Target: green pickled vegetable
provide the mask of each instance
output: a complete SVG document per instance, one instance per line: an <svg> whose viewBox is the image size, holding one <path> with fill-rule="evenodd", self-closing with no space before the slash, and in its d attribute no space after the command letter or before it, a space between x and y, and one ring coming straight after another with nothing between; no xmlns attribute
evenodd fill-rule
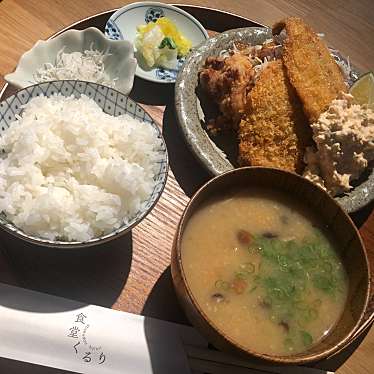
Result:
<svg viewBox="0 0 374 374"><path fill-rule="evenodd" d="M167 47L170 49L176 49L177 47L174 41L171 37L165 37L161 42L158 48L161 49Z"/></svg>

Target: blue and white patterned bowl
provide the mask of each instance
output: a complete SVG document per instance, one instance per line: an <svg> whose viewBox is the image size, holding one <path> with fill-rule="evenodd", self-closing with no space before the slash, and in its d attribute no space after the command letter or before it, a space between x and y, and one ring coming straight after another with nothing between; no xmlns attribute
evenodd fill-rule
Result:
<svg viewBox="0 0 374 374"><path fill-rule="evenodd" d="M119 40L126 40L134 43L137 32L137 26L151 22L155 22L159 17L167 17L175 23L182 34L192 41L193 48L208 39L208 34L199 21L183 10L171 5L154 2L138 2L127 5L115 12L106 23L105 33L110 39ZM178 65L177 70L160 68L148 69L140 64L141 60L139 57L135 75L147 80L158 83L174 83L176 79L177 74L184 62L184 58L178 61Z"/></svg>
<svg viewBox="0 0 374 374"><path fill-rule="evenodd" d="M158 151L161 156L161 161L158 161L159 166L156 174L154 178L155 182L155 186L151 194L138 212L130 219L128 223L109 233L84 242L72 241L54 241L27 234L6 219L4 214L0 213L0 227L8 232L21 239L35 244L50 247L70 248L81 247L86 247L103 243L115 238L128 232L140 222L152 209L157 202L162 193L166 182L168 170L168 157L166 145L159 128L155 121L142 108L142 107L128 97L117 91L108 87L94 83L79 81L62 80L42 83L28 87L19 91L15 94L4 101L0 102L0 136L16 120L16 116L22 112L24 106L34 97L43 95L48 97L59 93L65 96L72 96L79 97L83 94L94 100L105 113L116 116L126 113L139 120L147 123L157 131L158 137L161 141L161 145Z"/></svg>

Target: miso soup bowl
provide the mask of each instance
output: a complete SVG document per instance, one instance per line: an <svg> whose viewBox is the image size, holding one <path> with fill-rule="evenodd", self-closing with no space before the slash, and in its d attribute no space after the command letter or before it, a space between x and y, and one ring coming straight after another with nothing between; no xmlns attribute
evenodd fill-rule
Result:
<svg viewBox="0 0 374 374"><path fill-rule="evenodd" d="M193 325L217 348L223 351L236 354L248 359L257 359L264 363L273 364L305 364L319 361L332 355L343 349L353 338L363 320L368 303L370 291L370 273L368 257L362 240L357 229L351 219L343 210L324 190L298 175L276 169L257 167L246 167L233 170L212 179L197 191L188 204L180 220L174 240L171 267L173 281L178 298L187 316ZM184 269L181 241L187 224L194 213L205 201L213 196L221 196L232 187L244 189L248 187L268 188L291 196L312 212L317 214L335 238L338 250L348 275L349 283L349 288L347 300L344 311L339 321L327 336L321 341L302 353L284 356L269 355L246 348L237 343L225 332L216 327L202 310L189 286Z"/></svg>

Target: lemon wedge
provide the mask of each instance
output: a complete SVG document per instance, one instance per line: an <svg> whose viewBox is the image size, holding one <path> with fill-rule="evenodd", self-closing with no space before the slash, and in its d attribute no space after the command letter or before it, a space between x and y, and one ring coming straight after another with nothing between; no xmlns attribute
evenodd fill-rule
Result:
<svg viewBox="0 0 374 374"><path fill-rule="evenodd" d="M362 105L367 104L369 108L374 109L374 76L373 72L368 72L359 78L351 87L349 92L354 98L354 103Z"/></svg>

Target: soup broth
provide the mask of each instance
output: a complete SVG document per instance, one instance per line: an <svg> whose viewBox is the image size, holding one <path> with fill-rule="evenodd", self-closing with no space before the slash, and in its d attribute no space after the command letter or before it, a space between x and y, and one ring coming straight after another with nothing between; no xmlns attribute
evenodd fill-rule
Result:
<svg viewBox="0 0 374 374"><path fill-rule="evenodd" d="M252 190L244 192L235 191L222 198L210 200L190 217L182 238L182 263L188 286L202 310L219 330L244 348L268 355L288 355L305 351L326 336L341 316L345 305L348 289L347 275L331 240L313 215L285 197L266 190Z"/></svg>

